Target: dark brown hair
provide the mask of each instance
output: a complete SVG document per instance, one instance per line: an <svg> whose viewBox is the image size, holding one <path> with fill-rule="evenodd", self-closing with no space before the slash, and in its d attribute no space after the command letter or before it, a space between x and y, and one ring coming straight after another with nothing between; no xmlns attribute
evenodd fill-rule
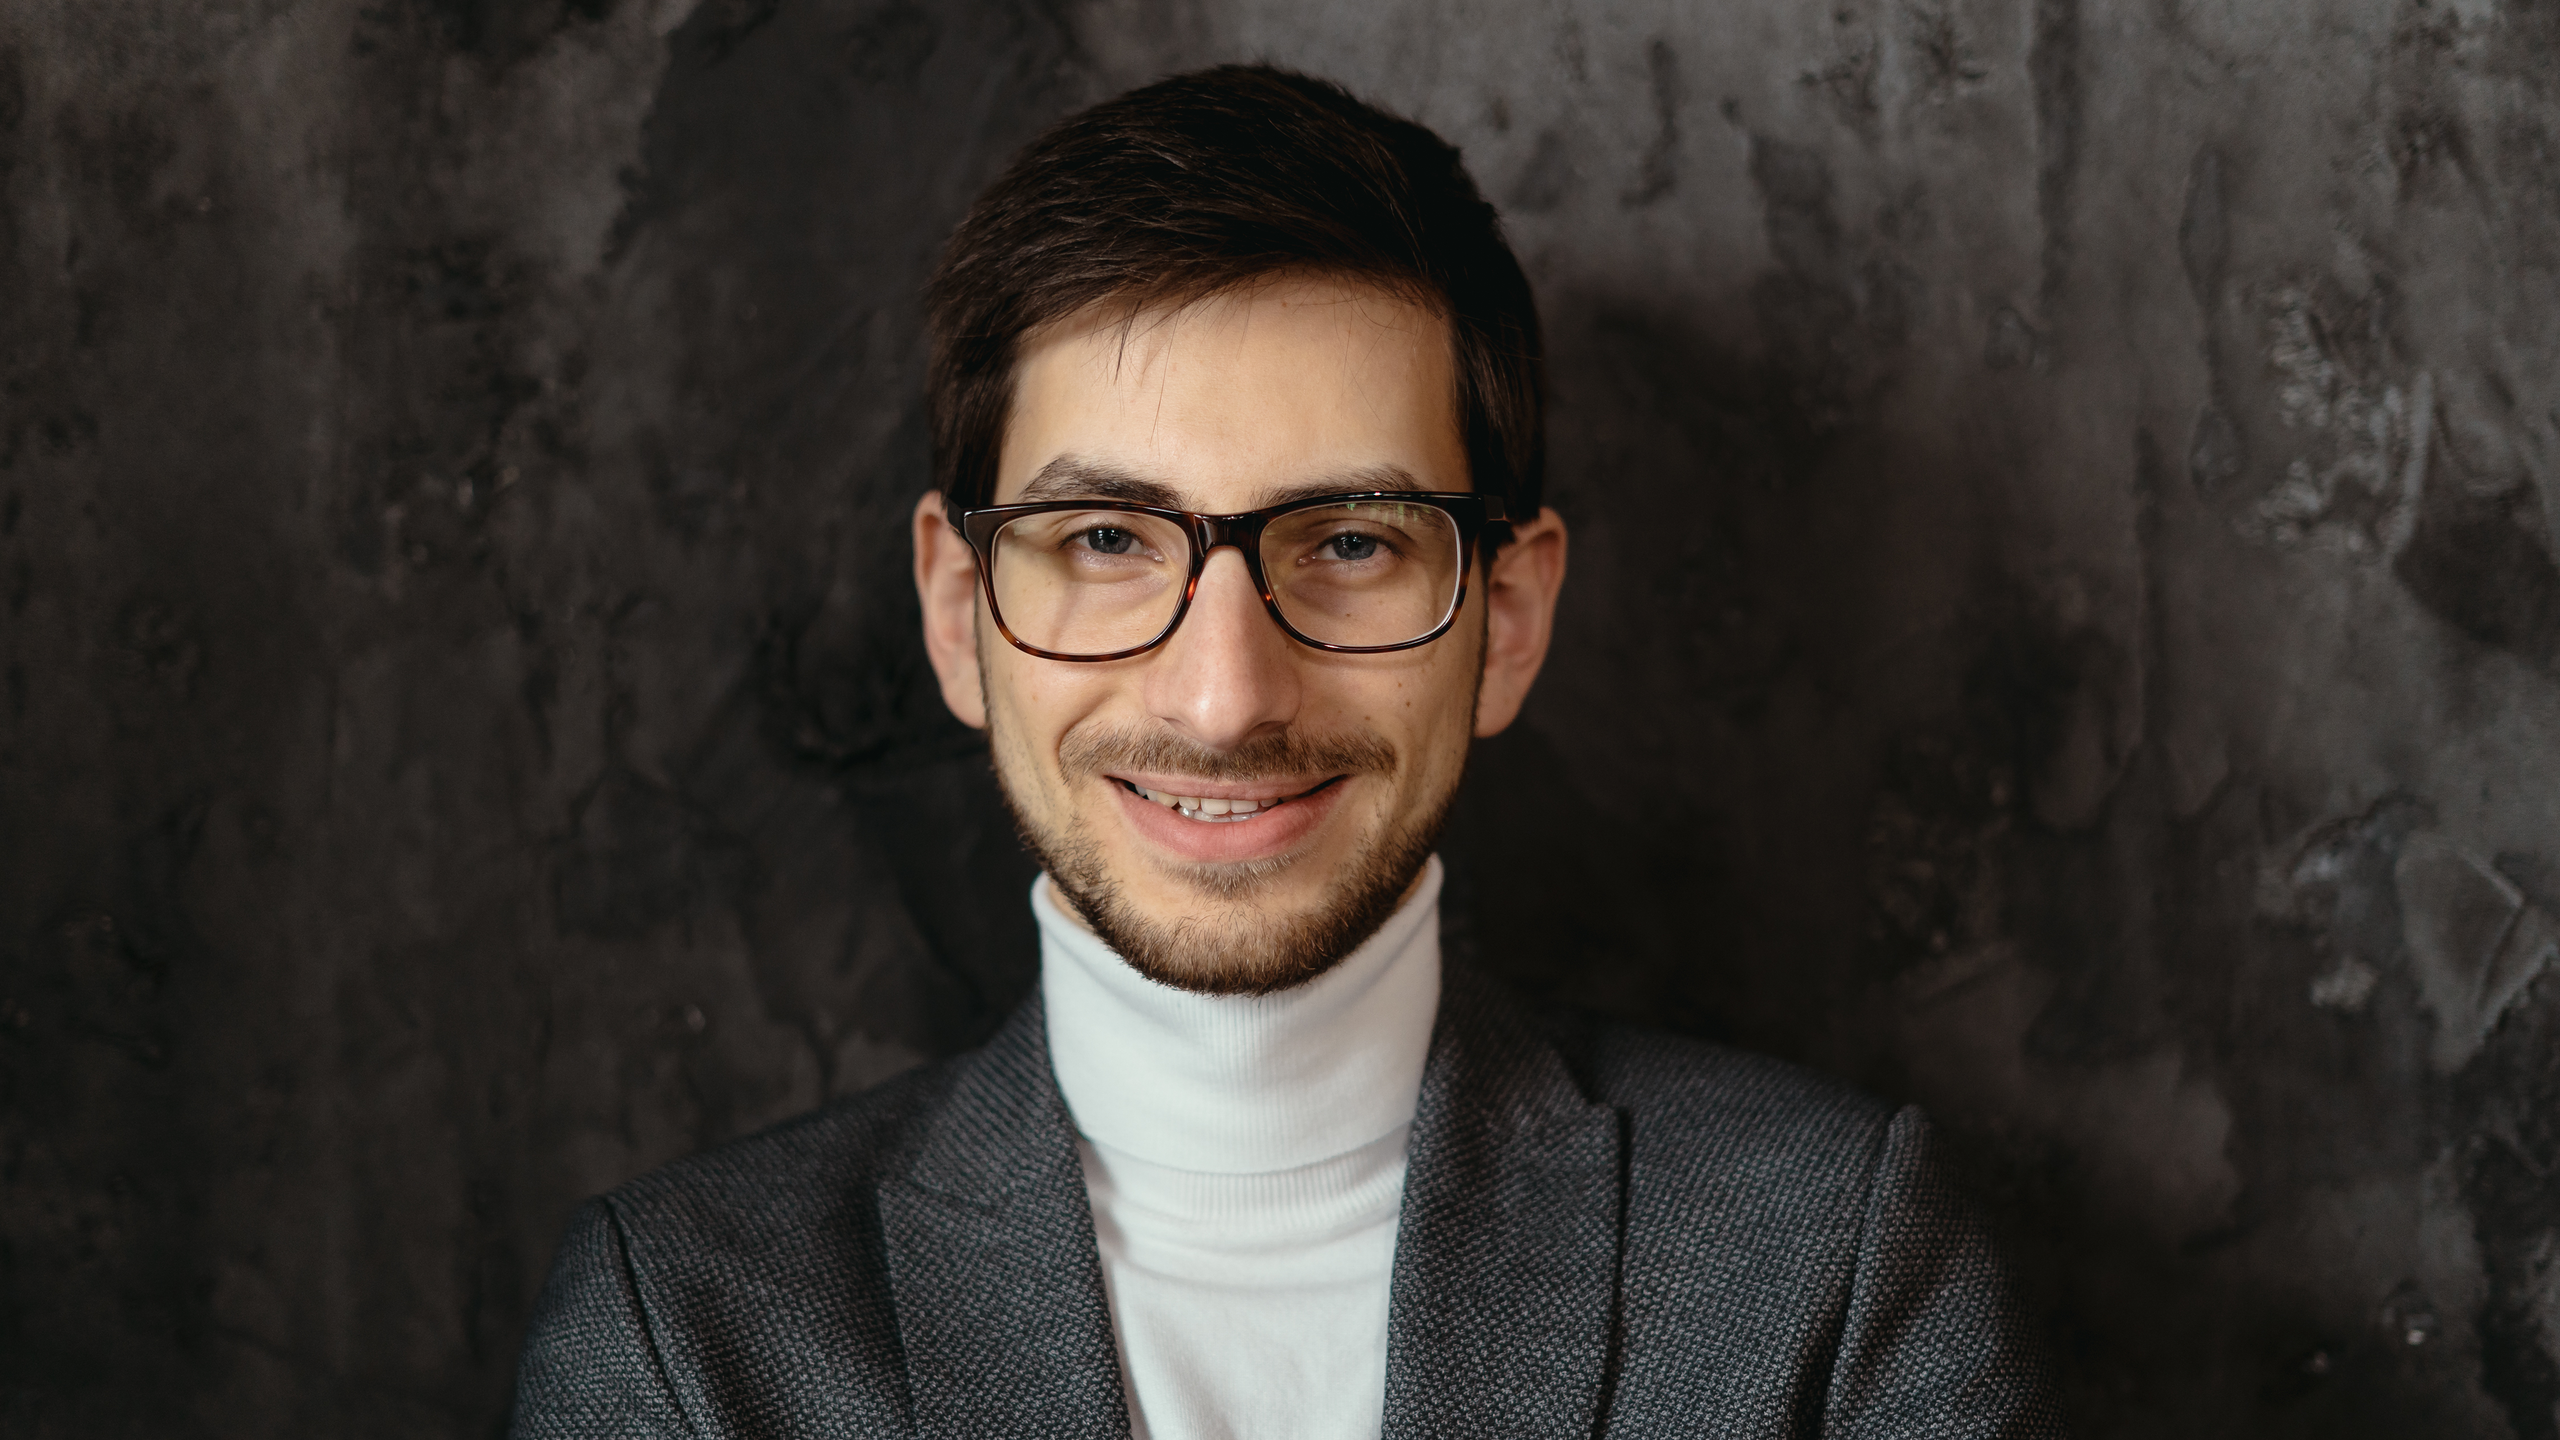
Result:
<svg viewBox="0 0 2560 1440"><path fill-rule="evenodd" d="M1099 104L1054 125L979 199L952 237L927 293L933 348L929 393L937 486L957 508L990 502L1021 337L1099 302L1126 303L1130 317L1155 306L1187 304L1284 271L1322 272L1375 284L1440 313L1452 326L1458 413L1475 491L1503 498L1513 519L1533 518L1541 502L1544 442L1540 334L1532 294L1491 206L1480 195L1455 150L1423 126L1381 112L1325 81L1265 66L1224 66L1172 77Z"/></svg>

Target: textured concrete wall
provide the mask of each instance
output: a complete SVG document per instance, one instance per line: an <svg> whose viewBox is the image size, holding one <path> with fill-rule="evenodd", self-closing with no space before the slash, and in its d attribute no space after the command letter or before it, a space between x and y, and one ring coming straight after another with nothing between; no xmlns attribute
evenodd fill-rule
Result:
<svg viewBox="0 0 2560 1440"><path fill-rule="evenodd" d="M1453 905L1486 961L1540 991L1797 1056L1936 1109L2031 1259L2091 1435L2560 1436L2560 738L2559 11L2550 0L1847 0L902 4L806 0L7 0L0 38L0 1432L29 1436L491 1433L532 1287L576 1198L975 1038L1031 976L1026 878L970 737L940 713L913 634L901 515L923 482L915 289L938 237L1010 149L1063 109L1176 65L1262 55L1334 75L1450 134L1505 208L1554 334L1556 497L1577 538L1558 654L1523 726L1485 747L1453 837Z"/></svg>

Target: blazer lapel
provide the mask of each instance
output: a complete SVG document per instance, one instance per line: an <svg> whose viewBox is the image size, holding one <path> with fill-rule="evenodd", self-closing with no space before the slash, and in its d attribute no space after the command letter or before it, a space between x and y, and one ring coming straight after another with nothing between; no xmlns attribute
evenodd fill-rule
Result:
<svg viewBox="0 0 2560 1440"><path fill-rule="evenodd" d="M960 1063L904 1178L881 1185L880 1213L918 1436L981 1440L987 1437L1128 1437L1130 1426L1091 1216L1071 1127L1049 1066L1041 1006L1036 992L985 1048Z"/></svg>
<svg viewBox="0 0 2560 1440"><path fill-rule="evenodd" d="M1454 967L1446 978L1414 1129L1392 1278L1384 1438L1586 1436L1596 1434L1613 1341L1623 1223L1622 1134L1616 1111L1584 1101L1558 1054L1487 981Z"/></svg>

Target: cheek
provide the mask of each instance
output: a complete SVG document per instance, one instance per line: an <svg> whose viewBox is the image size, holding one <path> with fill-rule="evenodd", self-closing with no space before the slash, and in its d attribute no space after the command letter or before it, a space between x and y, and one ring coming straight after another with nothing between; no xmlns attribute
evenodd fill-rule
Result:
<svg viewBox="0 0 2560 1440"><path fill-rule="evenodd" d="M981 670L991 724L1001 759L1015 778L1033 778L1043 789L1056 784L1058 749L1069 730L1107 708L1123 682L1110 673L1113 667L1068 665L1020 655L998 639L995 650L981 650Z"/></svg>
<svg viewBox="0 0 2560 1440"><path fill-rule="evenodd" d="M988 731L998 770L1011 790L1022 791L1024 783L1045 775L1046 767L1038 765L1035 757L1055 744L1043 738L1044 728L1035 688L1014 662L1016 657L1000 638L992 638L992 626L981 625L978 655L980 686L987 717ZM1017 793L1017 803L1030 797Z"/></svg>
<svg viewBox="0 0 2560 1440"><path fill-rule="evenodd" d="M1441 776L1462 766L1470 739L1479 666L1477 644L1455 632L1433 645L1429 662L1398 675L1381 687L1369 711L1372 724L1391 739L1410 760L1406 771L1415 785L1435 786Z"/></svg>

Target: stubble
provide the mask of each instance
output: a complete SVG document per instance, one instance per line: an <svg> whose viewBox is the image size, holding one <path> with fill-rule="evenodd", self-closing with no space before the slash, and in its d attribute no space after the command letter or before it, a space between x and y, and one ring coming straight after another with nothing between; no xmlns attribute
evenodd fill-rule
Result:
<svg viewBox="0 0 2560 1440"><path fill-rule="evenodd" d="M1314 906L1278 915L1256 902L1299 858L1178 867L1171 876L1201 897L1233 906L1228 913L1168 921L1140 912L1111 873L1098 839L1072 810L1056 825L1041 824L1021 803L999 757L997 777L1019 833L1067 904L1134 970L1156 982L1202 995L1263 995L1308 983L1347 957L1387 921L1436 847L1457 789L1457 776L1417 811L1366 840ZM1257 738L1231 751L1213 751L1166 732L1078 727L1060 744L1060 769L1070 787L1120 771L1179 774L1220 781L1320 774L1378 777L1393 787L1403 761L1384 739L1366 734L1315 737L1286 732Z"/></svg>

